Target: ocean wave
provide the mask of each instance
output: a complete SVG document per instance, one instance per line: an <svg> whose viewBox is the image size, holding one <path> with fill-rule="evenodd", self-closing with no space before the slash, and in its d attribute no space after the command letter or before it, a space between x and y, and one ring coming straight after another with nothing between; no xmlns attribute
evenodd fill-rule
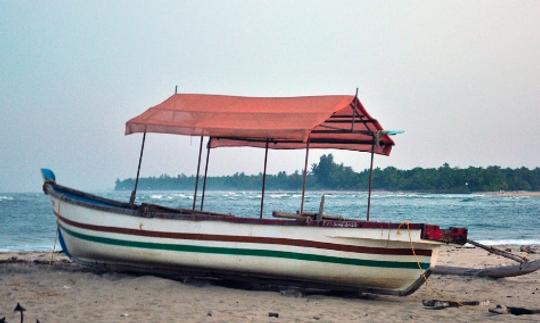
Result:
<svg viewBox="0 0 540 323"><path fill-rule="evenodd" d="M379 192L372 193L372 197L385 198L401 198L424 199L456 199L454 200L460 199L481 198L486 196L482 194L450 194L418 193L410 192L412 193L404 192L391 193ZM367 192L363 195L367 196Z"/></svg>
<svg viewBox="0 0 540 323"><path fill-rule="evenodd" d="M0 253L21 252L50 252L52 248L51 249L51 245L47 246L43 245L10 245L6 246L0 247ZM58 246L57 246L54 251L61 251Z"/></svg>
<svg viewBox="0 0 540 323"><path fill-rule="evenodd" d="M442 195L423 193L374 191L372 201L372 218L381 221L398 222L409 217L415 222L439 224L443 227L452 226L467 226L472 237L490 245L511 244L515 245L540 244L540 236L537 231L540 226L540 198L528 198L483 194L484 193ZM38 250L50 251L54 238L55 219L51 215L50 202L42 194L2 192L0 196L0 209L4 208L4 213L0 212L0 217L3 221L0 231L0 247L3 251ZM335 214L364 220L367 201L367 192L346 192L330 191L306 191L305 210L316 212L319 208L321 195L326 193L326 209L328 214ZM206 209L216 212L250 216L258 216L261 198L261 191L207 190L205 200ZM138 201L158 204L170 207L180 207L191 208L193 200L193 191L139 191ZM272 210L293 211L299 210L301 189L293 191L266 190L265 213L269 217ZM129 199L129 192L124 191L105 193L96 193L112 199L125 201ZM32 239L25 238L20 228L24 228L32 232ZM201 202L201 189L196 200Z"/></svg>
<svg viewBox="0 0 540 323"><path fill-rule="evenodd" d="M175 200L179 198L184 199L188 198L189 197L184 194L180 193L181 194L175 193L171 193L173 194L151 194L150 193L149 198L153 200L157 200L170 201Z"/></svg>
<svg viewBox="0 0 540 323"><path fill-rule="evenodd" d="M461 198L460 202L473 202L478 200L478 198L474 197L467 197L462 199Z"/></svg>
<svg viewBox="0 0 540 323"><path fill-rule="evenodd" d="M170 201L184 199L188 199L194 197L190 194L178 193L153 193L151 194L143 195L142 198L147 199L153 200Z"/></svg>
<svg viewBox="0 0 540 323"><path fill-rule="evenodd" d="M233 197L240 197L238 196L242 195L235 192L228 192L221 195L224 197L230 198ZM245 195L245 194L241 194L243 195Z"/></svg>
<svg viewBox="0 0 540 323"><path fill-rule="evenodd" d="M0 196L0 202L3 201L11 201L15 199L11 196Z"/></svg>
<svg viewBox="0 0 540 323"><path fill-rule="evenodd" d="M292 196L291 194L285 193L273 193L275 194L270 194L268 195L272 198L288 198Z"/></svg>
<svg viewBox="0 0 540 323"><path fill-rule="evenodd" d="M540 239L501 239L497 240L478 240L478 242L487 245L540 245Z"/></svg>

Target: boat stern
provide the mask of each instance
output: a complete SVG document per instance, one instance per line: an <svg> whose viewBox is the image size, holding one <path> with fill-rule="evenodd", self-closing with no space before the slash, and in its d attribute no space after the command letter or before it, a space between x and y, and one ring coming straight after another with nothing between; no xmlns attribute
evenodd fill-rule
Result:
<svg viewBox="0 0 540 323"><path fill-rule="evenodd" d="M422 228L421 235L421 239L439 242L449 244L453 244L464 245L467 241L468 230L466 228L458 227L451 227L447 229L441 229L438 225L424 224Z"/></svg>

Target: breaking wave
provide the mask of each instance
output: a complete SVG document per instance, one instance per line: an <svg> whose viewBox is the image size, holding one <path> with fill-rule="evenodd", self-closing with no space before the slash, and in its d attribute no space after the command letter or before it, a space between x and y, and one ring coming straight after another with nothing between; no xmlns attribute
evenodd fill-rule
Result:
<svg viewBox="0 0 540 323"><path fill-rule="evenodd" d="M486 245L540 245L540 239L501 239L499 240L481 240L477 241L479 242Z"/></svg>
<svg viewBox="0 0 540 323"><path fill-rule="evenodd" d="M4 196L0 195L0 202L5 201L11 201L15 199L11 196Z"/></svg>

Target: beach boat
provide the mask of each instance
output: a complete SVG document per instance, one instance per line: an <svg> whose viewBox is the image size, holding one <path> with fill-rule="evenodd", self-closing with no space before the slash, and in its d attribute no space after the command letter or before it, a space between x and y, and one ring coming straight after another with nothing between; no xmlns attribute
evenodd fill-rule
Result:
<svg viewBox="0 0 540 323"><path fill-rule="evenodd" d="M251 279L280 282L294 286L350 290L379 294L410 295L425 282L436 263L439 247L446 243L465 244L468 230L462 228L442 229L437 225L402 222L392 223L371 221L370 217L371 175L365 220L347 219L324 214L324 202L318 212L304 212L304 199L309 150L315 148L351 150L370 153L372 171L374 154L389 155L394 144L389 136L393 132L383 130L380 124L368 114L356 96L341 95L281 98L263 98L177 93L126 123L126 134L143 133L137 173L130 201L115 201L83 192L57 184L55 175L51 170L42 169L44 192L50 197L58 225L58 238L64 253L77 263L100 270L131 271L157 274L190 275L231 279ZM136 202L136 194L147 132L200 136L197 172L192 209L172 208ZM210 151L216 147L260 147L265 149L260 213L241 216L204 211L204 202ZM275 211L272 218L263 216L267 156L269 149L306 149L300 210L293 213ZM202 195L198 204L198 186L204 137L208 137Z"/></svg>

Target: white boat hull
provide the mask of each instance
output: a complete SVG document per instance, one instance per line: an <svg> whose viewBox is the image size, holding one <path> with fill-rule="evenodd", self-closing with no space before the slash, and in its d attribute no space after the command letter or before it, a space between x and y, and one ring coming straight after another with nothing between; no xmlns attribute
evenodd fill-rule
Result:
<svg viewBox="0 0 540 323"><path fill-rule="evenodd" d="M435 265L440 243L421 239L421 229L408 229L407 224L399 228L367 228L349 227L349 221L343 221L342 227L283 225L288 220L273 220L276 224L231 221L227 220L199 220L196 216L191 219L135 216L118 207L105 207L88 200L81 200L49 189L50 196L57 219L62 246L65 252L73 259L87 265L104 266L129 266L151 272L161 268L180 271L185 268L217 272L236 273L258 277L273 277L277 279L318 283L380 293L404 295L413 291L428 277L430 268Z"/></svg>

